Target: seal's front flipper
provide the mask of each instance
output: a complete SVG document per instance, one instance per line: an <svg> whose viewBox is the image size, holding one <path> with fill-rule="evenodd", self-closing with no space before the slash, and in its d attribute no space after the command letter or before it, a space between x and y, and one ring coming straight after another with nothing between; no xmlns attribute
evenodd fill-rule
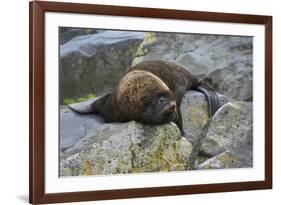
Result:
<svg viewBox="0 0 281 205"><path fill-rule="evenodd" d="M216 92L209 90L201 86L197 86L199 87L194 88L198 91L202 92L205 96L207 100L208 104L209 112L209 117L212 117L215 113L220 107L221 104L220 101L219 97Z"/></svg>
<svg viewBox="0 0 281 205"><path fill-rule="evenodd" d="M180 131L182 136L185 136L185 131L184 133L182 119L181 112L179 107L177 107L177 119L173 121L177 126L178 127Z"/></svg>
<svg viewBox="0 0 281 205"><path fill-rule="evenodd" d="M68 107L72 110L81 114L99 113L100 109L100 108L103 104L105 100L110 94L106 94L106 95L100 97L94 98L92 98L83 102L72 104L68 105Z"/></svg>

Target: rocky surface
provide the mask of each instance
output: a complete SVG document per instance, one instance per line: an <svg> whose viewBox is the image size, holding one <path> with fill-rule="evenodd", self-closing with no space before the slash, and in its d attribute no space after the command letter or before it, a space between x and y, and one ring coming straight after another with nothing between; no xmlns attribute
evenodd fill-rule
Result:
<svg viewBox="0 0 281 205"><path fill-rule="evenodd" d="M137 49L144 38L144 33L140 32L105 31L99 31L98 33L78 36L65 43L60 46L60 67L59 71L60 79L59 83L60 85L60 104L63 104L64 99L76 99L84 96L90 94L100 95L112 91L124 74L130 67Z"/></svg>
<svg viewBox="0 0 281 205"><path fill-rule="evenodd" d="M228 150L211 158L201 163L196 166L196 169L215 169L232 168L240 168L245 166L245 165L242 160L241 160L233 153Z"/></svg>
<svg viewBox="0 0 281 205"><path fill-rule="evenodd" d="M234 99L248 101L252 101L252 70L253 58L252 37L227 36L215 35L185 34L157 33L147 33L143 42L137 51L136 56L132 64L134 65L143 61L155 59L159 59L177 63L188 69L192 73L205 80L208 85L215 90L220 93Z"/></svg>
<svg viewBox="0 0 281 205"><path fill-rule="evenodd" d="M225 95L238 100L248 101L252 101L253 89L252 69L252 65L249 61L248 63L242 62L235 62L221 69L219 69L211 73L204 79L204 83L214 90Z"/></svg>
<svg viewBox="0 0 281 205"><path fill-rule="evenodd" d="M209 118L209 114L208 105L205 97L203 93L193 90L189 90L191 91L187 91L182 100L181 107L180 106L182 117L183 123L183 127L185 131L187 139L191 142L194 143L202 131L203 128L207 122ZM222 95L218 94L220 102L220 106L221 106L228 102L230 100L228 98Z"/></svg>
<svg viewBox="0 0 281 205"><path fill-rule="evenodd" d="M66 152L68 154L73 153L80 151L84 146L85 145L78 142L85 138L89 133L96 132L99 128L99 127L105 123L103 119L100 115L94 114L86 114L88 115L78 114L79 113L73 111L67 107L65 106L61 106L60 111L60 150L61 156L65 155Z"/></svg>
<svg viewBox="0 0 281 205"><path fill-rule="evenodd" d="M206 136L201 147L202 152L210 156L214 156L224 151L228 150L232 151L236 153L240 153L243 149L245 153L248 149L250 154L252 151L253 130L252 107L252 103L246 102L235 101L226 104L217 111L213 117L209 128Z"/></svg>
<svg viewBox="0 0 281 205"><path fill-rule="evenodd" d="M192 149L191 143L181 136L177 126L173 123L157 126L146 126L137 122L131 121L132 122L124 123L104 124L98 132L93 132L88 134L84 149L76 154L61 158L60 169L60 176L95 175L99 175L125 173L150 172L169 171L178 170L176 171L186 170L186 165L188 157Z"/></svg>

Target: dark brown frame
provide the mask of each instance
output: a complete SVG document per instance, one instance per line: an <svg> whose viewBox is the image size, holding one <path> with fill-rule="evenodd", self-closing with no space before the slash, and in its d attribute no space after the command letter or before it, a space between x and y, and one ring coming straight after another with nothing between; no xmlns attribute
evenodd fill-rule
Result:
<svg viewBox="0 0 281 205"><path fill-rule="evenodd" d="M148 8L125 7L84 4L34 1L29 3L29 10L30 32L29 36L30 48L30 71L29 75L30 91L29 120L30 124L29 163L29 202L34 204L45 203L65 202L97 200L144 197L204 193L249 190L264 189L268 189L272 188L272 16L251 15L192 11L175 10ZM167 19L197 20L202 21L240 23L256 24L265 25L265 148L265 180L261 181L226 183L198 185L193 185L145 188L112 190L46 194L44 191L44 91L44 13L48 11L53 12L60 12L111 15L116 16L147 17Z"/></svg>

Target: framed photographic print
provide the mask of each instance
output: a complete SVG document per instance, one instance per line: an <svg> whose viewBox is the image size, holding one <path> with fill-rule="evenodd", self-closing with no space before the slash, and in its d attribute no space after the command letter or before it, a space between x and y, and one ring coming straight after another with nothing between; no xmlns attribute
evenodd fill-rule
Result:
<svg viewBox="0 0 281 205"><path fill-rule="evenodd" d="M159 196L249 190L272 188L272 16L267 16L161 9L96 5L86 4L34 1L29 4L30 12L30 203L49 203Z"/></svg>

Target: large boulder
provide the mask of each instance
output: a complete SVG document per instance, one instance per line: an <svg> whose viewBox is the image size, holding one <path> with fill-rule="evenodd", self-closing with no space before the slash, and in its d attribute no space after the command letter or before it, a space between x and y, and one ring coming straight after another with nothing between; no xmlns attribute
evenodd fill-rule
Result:
<svg viewBox="0 0 281 205"><path fill-rule="evenodd" d="M149 126L132 121L127 123L122 123L104 124L98 132L89 133L86 141L84 138L84 148L78 153L62 157L60 163L60 176L93 175L99 175L125 173L170 171L176 171L186 170L188 157L192 149L192 145L184 138L180 134L179 130L175 124L173 123L157 126Z"/></svg>
<svg viewBox="0 0 281 205"><path fill-rule="evenodd" d="M135 55L136 51L144 37L144 33L140 32L110 31L100 31L97 33L84 35L75 37L60 46L60 67L59 71L60 79L60 104L63 104L65 99L78 99L86 95L91 94L100 95L112 91L114 87L116 87L121 78L130 67Z"/></svg>
<svg viewBox="0 0 281 205"><path fill-rule="evenodd" d="M192 130L199 134L193 136L187 135L187 139L191 141L193 145L193 149L189 159L189 165L188 169L212 169L252 167L253 165L253 150L252 103L236 101L230 101L220 108L210 120L206 116L207 122L206 121L199 123L201 121L190 127L197 127L194 125L201 125ZM199 109L202 113L203 109ZM190 119L186 122L190 123ZM187 112L191 114L193 112Z"/></svg>
<svg viewBox="0 0 281 205"><path fill-rule="evenodd" d="M229 102L219 109L213 117L208 130L207 134L204 139L201 148L202 153L209 156L214 156L228 150L239 159L240 162L243 162L243 166L248 167L252 166L253 152L253 110L252 103L248 102L234 101L236 102Z"/></svg>
<svg viewBox="0 0 281 205"><path fill-rule="evenodd" d="M252 100L252 76L253 50L252 46L253 38L251 37L228 36L214 35L189 34L155 33L146 33L146 36L143 42L138 49L134 60L132 64L134 65L143 61L159 59L176 63L188 69L192 73L203 79L207 79L209 85L218 92L231 98L238 100Z"/></svg>

